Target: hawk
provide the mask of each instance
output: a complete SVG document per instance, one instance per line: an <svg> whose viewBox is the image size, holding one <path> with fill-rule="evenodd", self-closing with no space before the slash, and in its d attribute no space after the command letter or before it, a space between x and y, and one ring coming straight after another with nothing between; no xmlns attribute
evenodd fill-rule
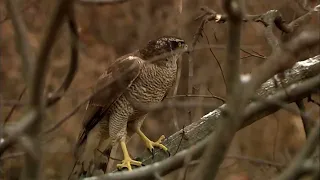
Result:
<svg viewBox="0 0 320 180"><path fill-rule="evenodd" d="M183 52L187 51L188 46L182 38L171 36L164 36L157 39L149 41L144 47L131 53L118 58L99 78L95 87L96 93L88 103L84 119L83 126L78 138L75 151L75 155L77 160L72 174L79 177L83 175L87 176L92 174L98 155L101 151L105 152L111 149L116 143L120 143L124 158L121 164L116 164L119 169L125 168L132 171L132 165L141 166L142 162L131 159L126 146L126 140L136 132L144 142L146 147L153 153L154 146L168 152L168 150L161 142L164 138L163 134L156 142L150 140L140 129L148 112L144 109L139 107L136 103L146 105L159 103L163 100L174 83L176 78L177 68L177 61ZM156 59L156 57L164 54L168 55Z"/></svg>

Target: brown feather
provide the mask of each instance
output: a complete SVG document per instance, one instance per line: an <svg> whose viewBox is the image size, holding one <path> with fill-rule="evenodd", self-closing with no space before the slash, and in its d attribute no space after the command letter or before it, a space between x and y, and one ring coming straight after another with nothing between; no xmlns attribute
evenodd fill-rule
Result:
<svg viewBox="0 0 320 180"><path fill-rule="evenodd" d="M85 141L87 136L90 131L103 117L112 103L116 101L132 83L138 76L140 72L142 65L144 61L137 56L134 55L138 53L133 53L121 57L112 64L107 70L107 71L100 76L97 83L95 87L95 91L101 90L93 96L90 100L86 111L83 123L83 128L78 139L77 143L77 147L81 146ZM122 79L116 80L118 76L122 75L123 73L127 73L120 78ZM103 90L99 89L103 88Z"/></svg>

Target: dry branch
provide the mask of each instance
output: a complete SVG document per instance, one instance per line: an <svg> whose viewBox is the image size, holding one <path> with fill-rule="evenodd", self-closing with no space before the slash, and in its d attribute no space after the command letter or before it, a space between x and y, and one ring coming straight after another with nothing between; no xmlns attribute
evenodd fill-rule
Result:
<svg viewBox="0 0 320 180"><path fill-rule="evenodd" d="M36 159L28 154L26 154L25 159L24 168L21 174L21 179L24 180L38 179L41 166L41 153L40 142L38 136L41 131L41 125L45 117L45 102L44 94L45 80L47 68L49 64L49 55L52 47L58 34L58 31L63 23L63 20L67 12L72 1L66 0L68 1L58 1L54 12L49 22L49 24L46 28L45 35L40 47L39 53L36 60L34 64L34 69L29 72L31 77L29 82L30 94L30 109L36 112L35 121L31 124L30 128L24 129L24 131L31 140L31 144L34 148L35 152L38 156Z"/></svg>
<svg viewBox="0 0 320 180"><path fill-rule="evenodd" d="M162 152L156 149L154 159L147 150L142 154L141 158L147 166L136 169L131 172L121 172L113 173L97 177L86 178L86 180L96 180L100 179L117 180L115 179L122 180L129 179L127 180L143 179L153 177L154 172L158 172L160 175L164 175L183 166L185 157L199 158L203 151L205 146L210 138L209 135L216 130L218 121L222 120L221 113L227 106L223 105L222 106L202 117L201 120L195 122L167 138L163 143L171 152L175 152L178 148L179 153L169 158ZM307 60L299 62L291 69L284 72L284 79L282 79L282 84L287 88L284 90L275 84L274 80L270 79L261 86L257 91L257 96L283 102L290 103L307 96L313 91L313 89L320 86L320 59L320 55ZM242 127L243 128L272 113L276 112L280 108L276 105L272 105L261 102L251 102L246 108L244 112L244 118L246 120ZM183 139L181 142L181 138L182 130L189 140Z"/></svg>
<svg viewBox="0 0 320 180"><path fill-rule="evenodd" d="M20 14L16 0L6 0L6 5L9 13L12 18L12 23L14 27L15 31L16 45L17 49L16 47L17 52L21 55L22 65L22 70L23 76L27 82L28 82L30 78L30 73L29 75L30 68L34 60L33 61L34 58L31 53L31 47L27 38L28 32L24 22L23 23L22 15Z"/></svg>
<svg viewBox="0 0 320 180"><path fill-rule="evenodd" d="M39 174L41 167L41 152L40 141L38 136L40 132L42 123L45 117L45 108L46 103L44 93L45 81L47 68L49 65L49 55L64 19L65 15L68 11L72 1L66 0L68 1L58 1L45 32L44 38L41 43L39 53L34 63L30 54L30 46L26 38L27 32L24 26L24 24L14 5L14 1L6 1L8 9L11 13L12 19L14 23L14 28L18 37L18 39L15 45L20 46L19 52L21 50L24 73L30 92L30 98L27 112L15 126L6 127L4 130L8 137L1 142L0 147L0 154L1 154L18 140L18 143L21 144L26 152L25 157L24 167L21 174L21 180L35 180L39 178Z"/></svg>
<svg viewBox="0 0 320 180"><path fill-rule="evenodd" d="M59 101L70 86L74 78L78 68L78 41L79 39L77 29L76 21L74 15L74 11L71 7L68 13L68 25L70 32L70 37L71 41L70 45L71 49L70 63L68 71L60 87L53 93L48 95L47 105L50 106L54 105L57 101Z"/></svg>
<svg viewBox="0 0 320 180"><path fill-rule="evenodd" d="M227 99L226 104L228 105L225 113L224 120L220 121L218 127L215 132L216 136L212 137L201 159L200 164L196 169L196 171L193 175L193 178L198 178L203 180L208 179L214 179L222 161L236 132L237 132L242 123L242 113L246 103L246 99L243 98L242 94L245 89L240 80L240 47L241 27L243 15L242 1L238 0L226 0L224 3L224 8L229 17L228 26L228 39L226 55L226 67Z"/></svg>

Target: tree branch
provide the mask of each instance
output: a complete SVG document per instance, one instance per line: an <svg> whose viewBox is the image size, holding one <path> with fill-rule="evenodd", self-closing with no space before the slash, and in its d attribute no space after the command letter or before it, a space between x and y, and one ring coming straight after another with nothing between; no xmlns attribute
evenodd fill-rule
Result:
<svg viewBox="0 0 320 180"><path fill-rule="evenodd" d="M241 26L243 14L242 4L242 0L228 0L224 2L224 8L227 13L229 17L228 26L228 41L226 55L226 66L227 74L226 78L227 86L227 107L224 120L217 122L219 123L218 128L207 147L201 159L200 164L196 169L196 171L193 176L194 180L198 178L203 180L208 179L213 179L216 175L220 165L224 158L224 156L228 149L233 137L238 130L243 121L239 120L242 116L242 111L245 107L245 101L243 101L241 95L245 89L240 80L240 48ZM219 139L218 141L217 136Z"/></svg>
<svg viewBox="0 0 320 180"><path fill-rule="evenodd" d="M36 116L34 121L29 128L24 130L26 134L31 140L31 144L34 148L35 152L38 156L38 160L26 153L25 159L24 168L21 174L21 180L27 180L38 179L41 166L41 153L40 142L38 136L41 131L41 126L42 122L45 117L45 106L46 102L44 96L45 79L46 75L47 68L49 64L49 55L58 34L58 31L63 23L63 20L67 12L72 1L70 0L62 0L58 1L48 25L45 32L45 35L40 47L39 53L34 65L34 70L30 71L30 80L29 84L30 90L30 109L36 111Z"/></svg>
<svg viewBox="0 0 320 180"><path fill-rule="evenodd" d="M6 5L9 13L12 18L12 23L15 31L16 41L16 48L17 52L21 55L22 65L22 74L26 81L28 82L30 79L30 74L29 72L32 64L34 60L34 58L31 53L31 46L30 46L28 38L27 39L28 32L24 22L23 23L22 15L20 14L16 0L6 0Z"/></svg>
<svg viewBox="0 0 320 180"><path fill-rule="evenodd" d="M61 99L65 92L67 91L71 84L74 78L78 68L78 41L79 39L77 29L76 21L74 15L74 11L72 7L69 9L68 16L68 25L70 32L71 46L70 44L71 50L70 63L68 71L60 87L53 93L48 95L47 106L51 106Z"/></svg>

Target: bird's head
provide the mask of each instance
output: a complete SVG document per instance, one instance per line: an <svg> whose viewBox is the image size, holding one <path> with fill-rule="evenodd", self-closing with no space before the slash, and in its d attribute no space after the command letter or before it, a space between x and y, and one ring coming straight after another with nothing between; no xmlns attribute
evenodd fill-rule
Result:
<svg viewBox="0 0 320 180"><path fill-rule="evenodd" d="M141 48L140 52L144 59L149 59L154 57L163 55L167 57L168 56L173 56L177 57L188 50L188 46L183 39L179 38L180 37L168 36L163 36L159 38L154 40L149 41L147 45L142 49Z"/></svg>

